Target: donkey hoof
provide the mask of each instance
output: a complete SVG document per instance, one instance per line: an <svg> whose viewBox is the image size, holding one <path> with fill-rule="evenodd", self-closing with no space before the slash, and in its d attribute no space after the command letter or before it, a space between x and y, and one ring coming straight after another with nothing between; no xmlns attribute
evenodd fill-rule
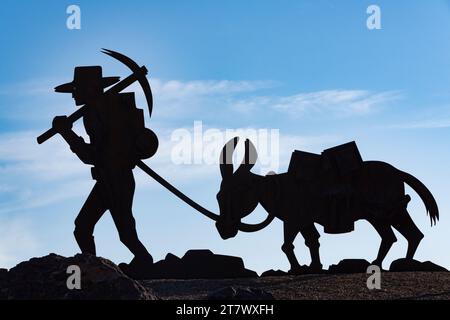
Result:
<svg viewBox="0 0 450 320"><path fill-rule="evenodd" d="M289 275L301 275L307 273L307 271L308 267L304 266L297 265L299 266L291 267L291 268L288 272Z"/></svg>
<svg viewBox="0 0 450 320"><path fill-rule="evenodd" d="M314 263L316 264L311 264L308 268L308 272L311 273L321 273L325 270L323 270L323 265L320 263Z"/></svg>

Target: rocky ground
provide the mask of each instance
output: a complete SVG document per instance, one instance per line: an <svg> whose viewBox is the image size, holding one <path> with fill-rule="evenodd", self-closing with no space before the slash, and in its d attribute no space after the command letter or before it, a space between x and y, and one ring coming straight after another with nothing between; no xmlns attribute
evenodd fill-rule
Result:
<svg viewBox="0 0 450 320"><path fill-rule="evenodd" d="M310 275L286 276L240 279L206 280L149 280L141 282L147 288L151 288L156 295L163 299L205 299L209 295L227 287L260 289L272 295L274 299L303 300L338 299L358 299L409 299L413 300L432 299L450 299L450 272L387 272L381 274L381 290L369 290L366 285L368 274Z"/></svg>
<svg viewBox="0 0 450 320"><path fill-rule="evenodd" d="M281 271L269 271L258 277L255 272L246 269L241 258L213 254L207 250L190 250L181 258L170 255L156 264L153 273L147 273L146 279L136 280L124 274L120 268L109 260L89 255L78 255L67 258L54 254L20 263L10 270L0 269L0 299L78 299L89 300L96 299L164 300L183 299L216 299L235 300L306 299L311 300L328 299L450 299L450 272L430 262L409 261L402 259L393 262L390 269L404 272L381 272L381 289L368 290L367 283L370 274L365 273L369 263L364 260L344 260L319 274L309 274L289 275ZM80 270L80 289L68 289L68 283L74 284L73 278L68 279L74 273L67 268L77 266ZM301 272L309 272L306 268Z"/></svg>

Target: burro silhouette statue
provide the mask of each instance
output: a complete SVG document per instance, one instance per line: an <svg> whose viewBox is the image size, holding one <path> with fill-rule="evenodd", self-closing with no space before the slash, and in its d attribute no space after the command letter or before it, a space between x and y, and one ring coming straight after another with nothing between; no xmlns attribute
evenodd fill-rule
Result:
<svg viewBox="0 0 450 320"><path fill-rule="evenodd" d="M53 119L52 128L38 138L38 142L42 143L58 132L82 162L91 166L92 177L96 182L75 221L74 236L82 252L95 255L96 249L93 235L95 226L105 212L109 210L119 234L120 241L135 255L131 263L122 265L128 274L136 274L153 266L153 259L138 237L132 210L135 182L132 169L143 159L149 158L155 154L158 144L157 136L149 129L145 127L143 110L136 107L134 93L121 93L121 91L137 80L140 83L146 96L150 115L152 110L152 96L149 84L145 76L147 72L146 67L140 67L129 58L115 51L105 50L103 52L125 64L134 72L119 83L119 77L103 77L101 66L81 66L75 68L73 81L55 87L56 92L72 94L75 104L82 107L68 117L59 115ZM89 137L89 143L72 130L72 123L82 117L85 130Z"/></svg>
<svg viewBox="0 0 450 320"><path fill-rule="evenodd" d="M405 194L405 183L411 187L420 197L424 203L432 224L439 219L438 207L430 191L415 177L381 161L363 161L354 142L349 143L326 150L321 154L315 154L299 151L293 152L287 173L262 176L250 172L257 159L257 151L250 140L245 140L245 159L233 173L232 155L238 142L237 137L225 144L222 150L220 161L222 180L217 197L220 209L220 215L215 224L223 240L233 237L240 231L256 231L265 227L276 217L284 222L284 243L281 248L288 258L293 273L302 270L295 255L293 243L298 233L302 234L311 256L310 272L322 270L319 252L319 234L314 223L322 224L326 233L344 233L353 231L355 221L365 219L375 228L381 238L381 244L374 264L381 266L384 259L396 239L392 226L408 240L407 259L412 259L423 235L412 220L407 210L407 205L411 198ZM263 222L249 230L240 220L252 213L259 203L267 211L268 216Z"/></svg>

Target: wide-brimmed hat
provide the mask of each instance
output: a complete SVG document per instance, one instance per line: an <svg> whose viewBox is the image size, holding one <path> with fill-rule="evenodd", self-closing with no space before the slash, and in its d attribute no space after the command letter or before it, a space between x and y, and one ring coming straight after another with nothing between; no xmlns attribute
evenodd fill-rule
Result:
<svg viewBox="0 0 450 320"><path fill-rule="evenodd" d="M97 86L103 89L108 87L116 83L120 80L120 77L102 77L102 66L80 66L74 68L74 81L60 85L54 88L55 92L66 93L72 93L78 88L82 87Z"/></svg>

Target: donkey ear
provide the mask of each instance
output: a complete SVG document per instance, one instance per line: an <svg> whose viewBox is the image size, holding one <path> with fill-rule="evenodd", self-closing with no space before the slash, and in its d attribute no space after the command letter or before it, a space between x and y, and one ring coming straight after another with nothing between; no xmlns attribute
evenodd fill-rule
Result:
<svg viewBox="0 0 450 320"><path fill-rule="evenodd" d="M233 175L233 166L232 159L233 153L239 140L238 136L234 138L228 141L224 146L221 152L219 161L220 163L220 169L222 177L223 178L228 177Z"/></svg>
<svg viewBox="0 0 450 320"><path fill-rule="evenodd" d="M255 147L252 142L248 139L246 139L245 144L245 153L244 158L238 169L237 169L236 173L246 171L250 171L256 162L258 157L258 155Z"/></svg>

